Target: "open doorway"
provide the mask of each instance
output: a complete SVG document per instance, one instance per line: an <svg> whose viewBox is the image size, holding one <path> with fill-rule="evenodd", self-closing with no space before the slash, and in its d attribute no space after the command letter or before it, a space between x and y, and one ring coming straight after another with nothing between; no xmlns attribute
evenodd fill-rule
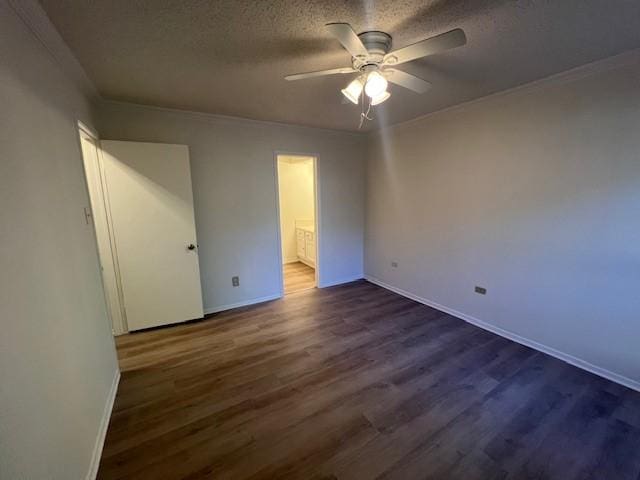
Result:
<svg viewBox="0 0 640 480"><path fill-rule="evenodd" d="M283 270L283 290L285 295L312 288L317 287L317 228L316 197L316 158L311 156L284 154L277 154L277 163L280 229Z"/></svg>

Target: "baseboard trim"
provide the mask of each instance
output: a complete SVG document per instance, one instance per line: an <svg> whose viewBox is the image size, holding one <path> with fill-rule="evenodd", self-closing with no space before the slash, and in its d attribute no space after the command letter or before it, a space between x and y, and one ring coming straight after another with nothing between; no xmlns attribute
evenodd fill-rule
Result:
<svg viewBox="0 0 640 480"><path fill-rule="evenodd" d="M214 307L205 308L204 311L205 315L216 313L232 309L261 303L274 300L281 298L282 294L276 294L263 297L256 298L230 304L223 305Z"/></svg>
<svg viewBox="0 0 640 480"><path fill-rule="evenodd" d="M315 271L315 264L305 259L300 258L296 261L298 261L314 269Z"/></svg>
<svg viewBox="0 0 640 480"><path fill-rule="evenodd" d="M366 280L374 284L410 299L456 317L476 326L513 341L536 350L611 381L640 392L640 382L610 371L592 364L582 359L529 339L509 331L493 325L487 322L424 298L386 283L376 277L365 275Z"/></svg>
<svg viewBox="0 0 640 480"><path fill-rule="evenodd" d="M108 428L117 392L121 374L119 369L118 369L112 383L104 410L95 445L93 451L89 470L86 476L86 480L95 480L97 477L99 466Z"/></svg>
<svg viewBox="0 0 640 480"><path fill-rule="evenodd" d="M319 283L318 288L326 288L344 284L352 282L366 278L362 275L356 275L358 276L348 277L339 280L328 282Z"/></svg>

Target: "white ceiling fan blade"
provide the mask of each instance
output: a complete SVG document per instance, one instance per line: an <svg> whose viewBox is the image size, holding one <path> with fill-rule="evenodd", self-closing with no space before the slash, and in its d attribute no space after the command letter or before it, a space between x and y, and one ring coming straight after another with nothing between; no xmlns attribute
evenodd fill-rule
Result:
<svg viewBox="0 0 640 480"><path fill-rule="evenodd" d="M450 31L399 49L386 54L384 58L384 63L390 65L395 65L407 62L423 57L439 53L454 48L461 46L466 44L466 35L462 29L455 29Z"/></svg>
<svg viewBox="0 0 640 480"><path fill-rule="evenodd" d="M290 81L310 78L329 75L340 74L347 74L357 72L357 71L350 67L345 67L341 68L338 68L304 73L289 75L284 78L289 81Z"/></svg>
<svg viewBox="0 0 640 480"><path fill-rule="evenodd" d="M431 83L428 82L415 76L402 71L390 68L384 69L385 76L389 82L396 84L420 94L425 93L431 87Z"/></svg>
<svg viewBox="0 0 640 480"><path fill-rule="evenodd" d="M325 25L326 27L332 35L336 37L343 46L353 57L360 56L367 56L368 52L365 46L349 24L345 23L330 23Z"/></svg>

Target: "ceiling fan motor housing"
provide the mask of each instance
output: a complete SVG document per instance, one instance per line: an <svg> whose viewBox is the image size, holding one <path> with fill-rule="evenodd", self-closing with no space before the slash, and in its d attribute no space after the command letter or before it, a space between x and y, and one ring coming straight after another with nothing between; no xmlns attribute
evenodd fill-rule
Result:
<svg viewBox="0 0 640 480"><path fill-rule="evenodd" d="M357 70L361 70L368 65L379 65L383 61L385 54L391 50L392 37L385 32L377 31L369 31L358 34L358 36L368 51L368 56L359 56L353 57L353 68Z"/></svg>

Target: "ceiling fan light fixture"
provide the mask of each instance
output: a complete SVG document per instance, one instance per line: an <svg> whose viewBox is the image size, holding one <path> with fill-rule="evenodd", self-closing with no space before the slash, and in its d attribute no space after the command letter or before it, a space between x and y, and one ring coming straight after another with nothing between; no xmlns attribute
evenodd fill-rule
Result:
<svg viewBox="0 0 640 480"><path fill-rule="evenodd" d="M348 100L357 105L359 103L359 99L363 89L363 85L360 79L355 79L345 88L341 90L343 94Z"/></svg>
<svg viewBox="0 0 640 480"><path fill-rule="evenodd" d="M371 105L375 106L376 105L380 104L387 100L391 95L388 91L384 91L383 93L371 99Z"/></svg>
<svg viewBox="0 0 640 480"><path fill-rule="evenodd" d="M363 97L362 111L360 115L360 129L365 120L373 120L369 115L370 107L383 103L392 96L387 90L389 82L419 94L427 92L432 84L402 70L397 70L395 66L465 45L467 40L464 30L457 28L390 52L392 37L387 33L380 31L367 31L357 34L348 23L334 22L325 25L329 33L342 44L344 48L351 56L351 66L288 75L284 78L289 81L340 74L358 74L358 78L347 85L341 92L352 104L360 105L360 97ZM369 97L369 107L365 104L364 93Z"/></svg>
<svg viewBox="0 0 640 480"><path fill-rule="evenodd" d="M368 75L364 89L366 94L372 99L377 97L381 95L386 91L388 83L386 79L377 71L373 71Z"/></svg>

